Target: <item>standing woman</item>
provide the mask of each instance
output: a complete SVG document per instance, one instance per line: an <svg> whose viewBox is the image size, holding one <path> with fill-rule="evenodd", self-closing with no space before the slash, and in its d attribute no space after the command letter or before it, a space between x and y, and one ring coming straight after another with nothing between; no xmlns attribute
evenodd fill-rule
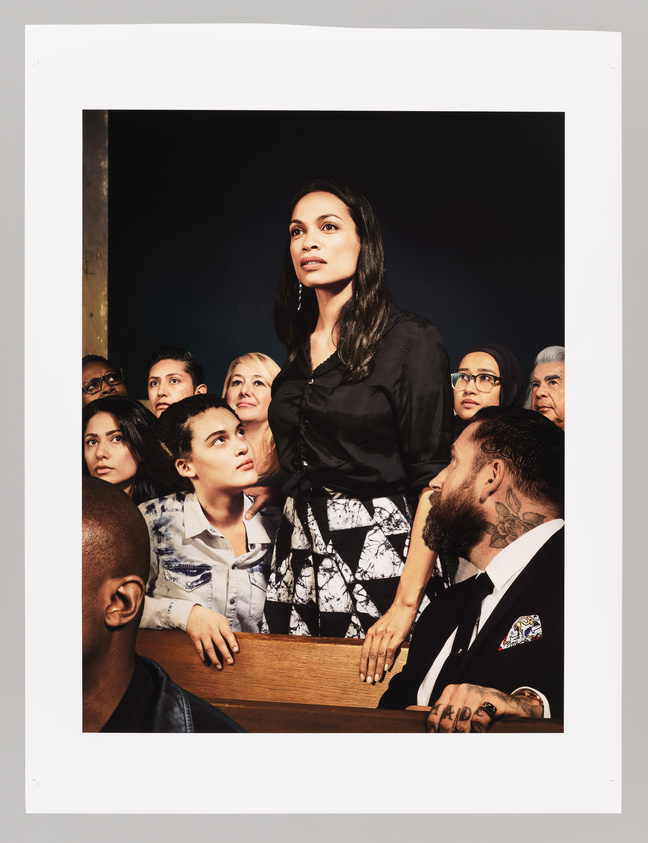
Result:
<svg viewBox="0 0 648 843"><path fill-rule="evenodd" d="M284 478L280 470L274 441L268 420L268 409L270 404L272 382L281 369L274 360L265 354L255 352L244 354L232 361L226 375L222 396L244 424L246 438L253 448L255 455L255 462L259 475L258 486L280 485Z"/></svg>
<svg viewBox="0 0 648 843"><path fill-rule="evenodd" d="M288 496L279 533L266 597L267 632L359 638L392 605L407 550L411 526L410 507L426 484L447 465L452 434L452 404L447 354L437 330L424 319L398 309L386 287L383 245L378 222L365 196L341 183L321 179L302 188L291 204L284 264L275 305L276 333L289 354L285 367L274 381L269 416L280 464L287 479L283 489Z"/></svg>

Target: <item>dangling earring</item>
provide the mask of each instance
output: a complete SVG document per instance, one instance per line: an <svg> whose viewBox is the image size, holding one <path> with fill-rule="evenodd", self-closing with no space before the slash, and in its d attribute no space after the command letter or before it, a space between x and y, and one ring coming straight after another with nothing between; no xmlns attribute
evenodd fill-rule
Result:
<svg viewBox="0 0 648 843"><path fill-rule="evenodd" d="M299 311L301 307L302 291L302 286L301 282L298 282L299 286L298 295L298 305L297 310Z"/></svg>

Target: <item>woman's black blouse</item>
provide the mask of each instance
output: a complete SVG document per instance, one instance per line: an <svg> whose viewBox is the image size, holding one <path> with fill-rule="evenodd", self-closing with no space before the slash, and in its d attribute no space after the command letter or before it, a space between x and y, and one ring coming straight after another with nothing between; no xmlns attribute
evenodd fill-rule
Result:
<svg viewBox="0 0 648 843"><path fill-rule="evenodd" d="M381 346L374 358L374 369L361 383L342 384L343 367L336 353L312 371L308 347L301 349L296 358L277 375L273 383L269 417L281 467L287 479L283 490L291 496L305 498L322 487L364 499L399 493L415 495L448 464L453 429L449 361L439 333L427 320L393 307Z"/></svg>

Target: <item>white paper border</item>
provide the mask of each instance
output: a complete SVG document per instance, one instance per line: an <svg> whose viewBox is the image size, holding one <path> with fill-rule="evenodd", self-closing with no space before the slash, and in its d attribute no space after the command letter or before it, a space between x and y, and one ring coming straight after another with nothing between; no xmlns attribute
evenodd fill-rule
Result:
<svg viewBox="0 0 648 843"><path fill-rule="evenodd" d="M621 240L620 35L612 33L454 30L364 30L250 25L168 26L28 26L26 61L26 383L39 378L53 356L62 375L37 392L26 391L26 501L48 500L28 522L26 587L27 711L26 772L28 811L67 812L465 812L611 812L620 810L620 526L620 470L621 414L606 414L605 446L593 440L585 391L591 388L591 356L603 333L611 348L621 346ZM88 108L440 110L564 111L566 115L566 344L568 349L567 626L565 735L550 736L489 736L478 740L416 735L381 735L121 736L80 734L79 429L68 409L78 405L78 359L81 346L81 110ZM617 361L611 355L596 360L596 380L605 386L605 407L621 408ZM56 473L44 487L44 456L34 445L43 439L44 407L58 409L46 415L46 440L56 443ZM605 709L619 712L603 728L588 690L605 689ZM605 524L593 499L605 470ZM542 319L542 290L530 319ZM64 603L58 596L62 581L66 582ZM175 782L182 797L171 800Z"/></svg>

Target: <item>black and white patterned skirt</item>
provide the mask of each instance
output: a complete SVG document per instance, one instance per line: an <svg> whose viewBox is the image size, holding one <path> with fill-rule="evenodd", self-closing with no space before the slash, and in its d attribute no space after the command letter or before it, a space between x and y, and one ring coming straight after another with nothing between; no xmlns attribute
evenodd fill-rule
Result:
<svg viewBox="0 0 648 843"><path fill-rule="evenodd" d="M364 638L368 629L387 611L394 599L407 552L412 520L403 494L363 500L333 493L329 497L312 497L308 502L287 498L277 538L266 595L264 632L300 635Z"/></svg>

